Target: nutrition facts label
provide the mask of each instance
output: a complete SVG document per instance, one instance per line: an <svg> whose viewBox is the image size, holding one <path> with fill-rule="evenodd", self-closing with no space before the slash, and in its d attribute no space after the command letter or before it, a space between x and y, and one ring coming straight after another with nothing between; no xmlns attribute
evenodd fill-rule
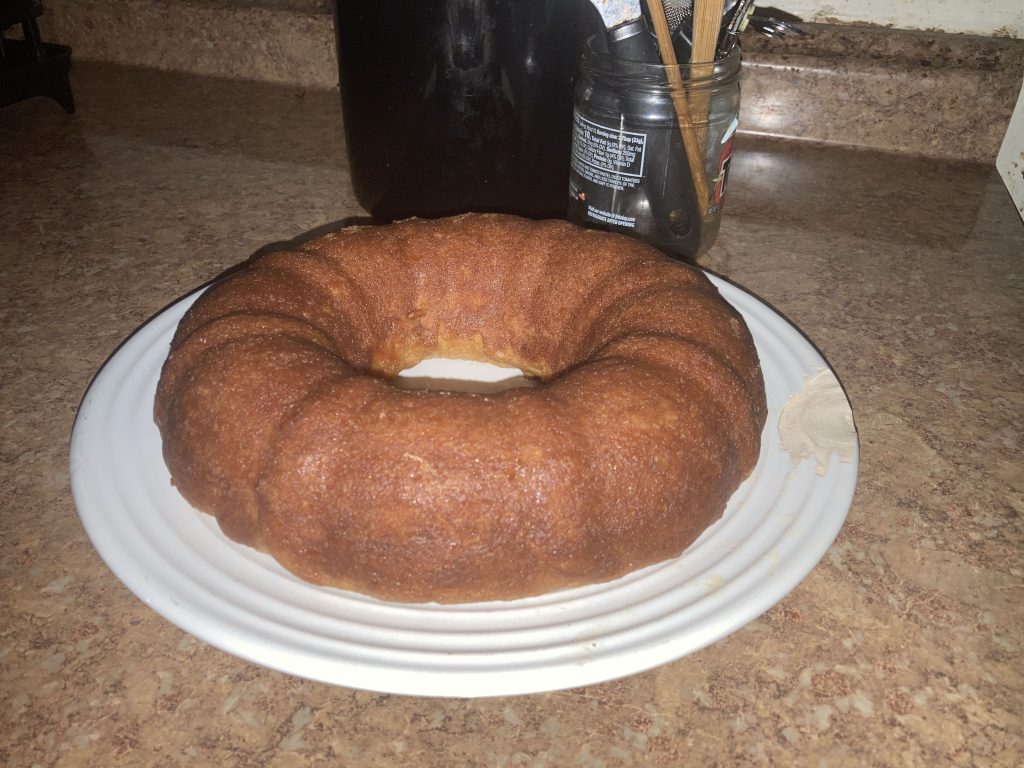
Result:
<svg viewBox="0 0 1024 768"><path fill-rule="evenodd" d="M574 113L571 166L573 170L586 181L616 190L634 189L643 178L647 134L640 132L625 131L597 124Z"/></svg>

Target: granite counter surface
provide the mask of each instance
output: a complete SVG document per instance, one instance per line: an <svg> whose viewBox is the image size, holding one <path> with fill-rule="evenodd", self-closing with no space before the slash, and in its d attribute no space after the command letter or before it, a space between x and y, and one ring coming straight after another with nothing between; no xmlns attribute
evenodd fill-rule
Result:
<svg viewBox="0 0 1024 768"><path fill-rule="evenodd" d="M12 766L234 766L393 765L444 766L1021 765L1024 760L1024 530L1024 230L994 168L744 137L737 151L723 233L702 263L754 291L800 326L834 365L853 403L862 449L860 482L847 524L821 563L797 589L762 617L711 647L658 669L614 682L543 695L475 700L397 697L321 685L272 672L215 650L170 625L127 591L97 556L77 519L68 481L68 442L77 407L93 375L122 339L168 303L269 244L362 213L350 190L337 101L334 94L90 64L76 69L77 114L68 118L53 103L37 99L0 110L0 420L0 703L0 763Z"/></svg>

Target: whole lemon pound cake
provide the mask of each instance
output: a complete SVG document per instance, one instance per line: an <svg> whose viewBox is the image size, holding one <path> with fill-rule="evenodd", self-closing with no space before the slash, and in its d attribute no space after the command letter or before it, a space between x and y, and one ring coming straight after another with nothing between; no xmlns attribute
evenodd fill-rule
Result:
<svg viewBox="0 0 1024 768"><path fill-rule="evenodd" d="M504 215L474 214L346 229L288 251L268 254L205 291L180 322L159 382L154 408L166 462L176 488L195 508L214 515L229 538L267 552L302 579L397 601L459 602L515 598L614 578L679 554L723 513L727 500L756 464L767 407L758 357L744 321L700 271L674 261L635 239L578 228L563 221L533 221ZM540 383L486 395L403 388L392 381L399 372L428 357L453 357L518 367Z"/></svg>

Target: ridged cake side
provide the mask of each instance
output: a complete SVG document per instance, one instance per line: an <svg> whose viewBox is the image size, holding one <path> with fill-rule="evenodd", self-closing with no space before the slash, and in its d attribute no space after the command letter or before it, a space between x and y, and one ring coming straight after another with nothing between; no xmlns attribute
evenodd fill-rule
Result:
<svg viewBox="0 0 1024 768"><path fill-rule="evenodd" d="M291 252L271 254L209 289L180 323L158 389L155 412L173 482L193 505L216 516L227 536L265 550L302 578L395 600L452 602L512 598L608 579L678 554L723 512L727 499L756 464L766 409L758 357L745 324L703 274L633 240L556 221L536 222L503 215L479 215L342 230ZM517 366L541 379L539 386L487 395L404 389L387 379L428 356L461 357Z"/></svg>

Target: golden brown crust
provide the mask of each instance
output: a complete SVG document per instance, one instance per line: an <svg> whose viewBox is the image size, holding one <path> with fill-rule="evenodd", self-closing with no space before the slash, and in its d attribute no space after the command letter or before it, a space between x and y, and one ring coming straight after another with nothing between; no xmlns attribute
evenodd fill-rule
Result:
<svg viewBox="0 0 1024 768"><path fill-rule="evenodd" d="M159 386L154 410L169 470L186 500L217 517L228 536L267 551L303 579L396 600L453 602L512 598L608 579L678 554L722 514L728 498L756 464L766 407L758 358L746 326L705 276L630 238L583 230L561 221L535 222L494 213L344 230L291 252L272 254L216 285L197 301L179 325ZM516 366L541 378L540 386L486 395L403 389L387 379L428 356L454 356Z"/></svg>

